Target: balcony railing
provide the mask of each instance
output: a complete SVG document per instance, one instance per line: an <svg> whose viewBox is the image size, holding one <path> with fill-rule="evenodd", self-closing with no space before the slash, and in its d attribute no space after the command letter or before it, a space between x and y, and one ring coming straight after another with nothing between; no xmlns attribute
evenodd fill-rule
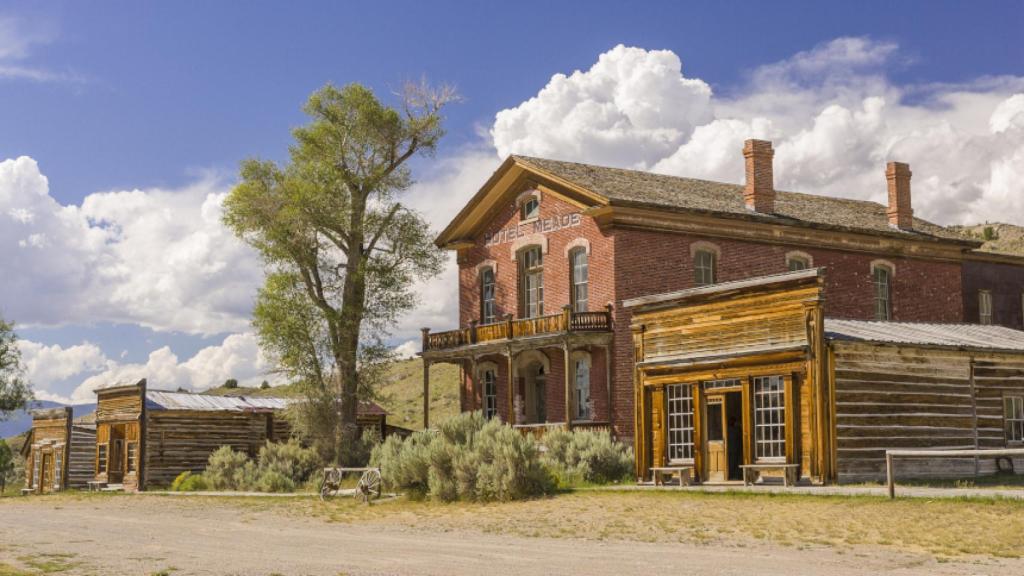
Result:
<svg viewBox="0 0 1024 576"><path fill-rule="evenodd" d="M498 322L480 325L474 322L467 328L435 333L431 333L429 329L423 329L423 351L442 350L489 342L570 332L610 332L612 328L611 305L605 311L572 312L567 306L561 313L531 318L515 319L510 315Z"/></svg>

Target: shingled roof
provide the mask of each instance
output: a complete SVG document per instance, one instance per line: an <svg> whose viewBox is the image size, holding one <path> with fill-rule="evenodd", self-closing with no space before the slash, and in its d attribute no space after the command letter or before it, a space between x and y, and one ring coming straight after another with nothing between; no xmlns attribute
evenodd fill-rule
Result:
<svg viewBox="0 0 1024 576"><path fill-rule="evenodd" d="M770 222L891 235L922 240L953 241L970 246L981 245L955 231L918 218L914 219L913 231L902 231L890 226L884 205L872 202L793 192L776 191L774 214L759 214L746 208L743 198L743 186L718 182L578 163L515 155L515 161L538 171L569 182L606 198L611 206L633 206L696 212Z"/></svg>

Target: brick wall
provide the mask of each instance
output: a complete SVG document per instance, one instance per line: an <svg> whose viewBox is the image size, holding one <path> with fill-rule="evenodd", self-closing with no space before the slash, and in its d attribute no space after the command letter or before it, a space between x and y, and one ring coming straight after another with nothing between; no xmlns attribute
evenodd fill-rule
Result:
<svg viewBox="0 0 1024 576"><path fill-rule="evenodd" d="M1024 266L991 262L966 261L963 266L963 295L964 321L974 323L979 322L979 290L990 290L992 295L993 324L1024 330L1024 311L1022 311L1022 300L1024 300Z"/></svg>
<svg viewBox="0 0 1024 576"><path fill-rule="evenodd" d="M513 248L544 238L548 247L544 259L544 314L556 313L569 302L570 269L565 249L584 240L590 244L589 275L589 310L600 310L610 301L615 306L612 396L612 420L618 436L629 440L633 429L633 351L629 312L620 307L624 299L693 287L694 274L691 247L694 242L711 242L718 252L718 281L725 282L787 271L786 254L797 250L811 257L813 266L826 267L826 314L834 318L874 319L874 309L871 263L882 258L893 266L892 319L902 321L960 322L964 320L964 294L961 288L962 272L959 264L813 248L797 247L701 237L677 233L620 229L601 231L591 219L581 216L578 225L556 229L527 238L518 238L519 230L528 237L536 223L519 224L518 207L511 201L476 240L476 247L460 252L460 322L463 327L480 318L479 265L492 263L496 269L496 300L498 317L511 313L518 317L517 268ZM564 414L564 389L561 384L561 354L550 353L553 368L548 380L548 419L559 420ZM546 194L541 200L540 219L562 221L580 212L578 207ZM605 392L598 393L598 378L604 379L603 362L595 352L592 385L598 417L607 415ZM487 243L496 233L516 227L516 238ZM504 392L498 402L504 418L508 414ZM504 384L504 363L498 362Z"/></svg>

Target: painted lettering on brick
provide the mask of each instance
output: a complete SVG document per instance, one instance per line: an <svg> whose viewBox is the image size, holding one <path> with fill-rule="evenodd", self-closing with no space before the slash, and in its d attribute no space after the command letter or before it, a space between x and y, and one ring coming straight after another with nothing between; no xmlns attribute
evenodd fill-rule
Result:
<svg viewBox="0 0 1024 576"><path fill-rule="evenodd" d="M541 219L500 230L492 234L484 234L484 246L494 246L513 241L518 238L537 233L545 234L568 228L579 226L582 220L580 212Z"/></svg>

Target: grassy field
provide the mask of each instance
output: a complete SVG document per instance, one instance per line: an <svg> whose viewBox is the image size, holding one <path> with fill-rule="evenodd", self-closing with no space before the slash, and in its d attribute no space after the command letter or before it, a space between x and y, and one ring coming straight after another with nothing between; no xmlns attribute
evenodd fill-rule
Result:
<svg viewBox="0 0 1024 576"><path fill-rule="evenodd" d="M388 422L393 425L413 429L422 429L422 361L417 358L392 363L384 382L378 390L379 402L389 413ZM431 367L431 418L435 423L456 415L459 410L458 384L459 370L457 366L449 364L437 364ZM203 393L222 396L283 397L294 397L301 394L297 387L289 385L265 389L255 388L231 388L219 387L208 390Z"/></svg>
<svg viewBox="0 0 1024 576"><path fill-rule="evenodd" d="M998 252L1019 255L1024 255L1024 226L999 223L953 226L952 228L973 239L984 241L983 250L993 252ZM991 236L986 239L985 228L991 228Z"/></svg>

